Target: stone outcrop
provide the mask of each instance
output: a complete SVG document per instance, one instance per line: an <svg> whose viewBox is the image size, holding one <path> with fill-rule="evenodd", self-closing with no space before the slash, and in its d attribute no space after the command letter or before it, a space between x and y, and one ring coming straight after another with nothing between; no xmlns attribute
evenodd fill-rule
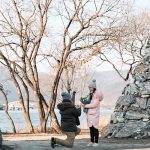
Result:
<svg viewBox="0 0 150 150"><path fill-rule="evenodd" d="M145 138L150 137L150 39L145 49L145 53L144 57L137 65L134 70L133 74L134 82L127 85L119 98L116 103L115 109L112 115L111 116L110 124L103 129L103 136L107 137L126 138L130 138L128 137L135 138Z"/></svg>

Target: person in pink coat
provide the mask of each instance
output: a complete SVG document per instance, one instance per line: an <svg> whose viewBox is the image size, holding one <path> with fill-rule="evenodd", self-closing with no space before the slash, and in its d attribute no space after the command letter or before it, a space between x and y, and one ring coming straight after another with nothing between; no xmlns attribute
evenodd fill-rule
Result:
<svg viewBox="0 0 150 150"><path fill-rule="evenodd" d="M88 108L87 117L87 124L90 130L90 134L91 142L87 144L87 146L91 146L96 147L98 146L99 132L98 130L99 126L100 109L100 103L103 99L103 95L102 92L98 91L96 87L96 80L92 80L92 81L89 86L89 92L90 90L89 95L91 100L90 104L86 104L82 107L87 108Z"/></svg>

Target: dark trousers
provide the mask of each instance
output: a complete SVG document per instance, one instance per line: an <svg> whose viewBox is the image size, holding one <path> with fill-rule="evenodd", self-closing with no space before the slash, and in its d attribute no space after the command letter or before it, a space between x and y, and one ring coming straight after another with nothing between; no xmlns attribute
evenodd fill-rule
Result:
<svg viewBox="0 0 150 150"><path fill-rule="evenodd" d="M97 128L96 130L96 128L92 126L91 128L90 126L90 132L91 142L96 143L98 143L99 136L99 132Z"/></svg>

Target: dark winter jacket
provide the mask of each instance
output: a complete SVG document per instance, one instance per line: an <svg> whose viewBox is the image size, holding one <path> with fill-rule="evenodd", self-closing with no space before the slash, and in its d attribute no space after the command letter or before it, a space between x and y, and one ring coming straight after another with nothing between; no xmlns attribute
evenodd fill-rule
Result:
<svg viewBox="0 0 150 150"><path fill-rule="evenodd" d="M71 101L67 101L69 102L63 102L58 104L57 107L60 111L61 119L61 127L62 131L69 132L76 132L77 130L76 122L76 118L81 115L81 109L79 108L77 109Z"/></svg>

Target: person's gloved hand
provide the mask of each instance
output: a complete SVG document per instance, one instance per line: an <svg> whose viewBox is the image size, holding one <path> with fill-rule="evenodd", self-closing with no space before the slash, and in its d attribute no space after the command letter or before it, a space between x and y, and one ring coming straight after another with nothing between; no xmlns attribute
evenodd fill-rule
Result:
<svg viewBox="0 0 150 150"><path fill-rule="evenodd" d="M77 108L81 108L81 105L78 104L74 106Z"/></svg>

